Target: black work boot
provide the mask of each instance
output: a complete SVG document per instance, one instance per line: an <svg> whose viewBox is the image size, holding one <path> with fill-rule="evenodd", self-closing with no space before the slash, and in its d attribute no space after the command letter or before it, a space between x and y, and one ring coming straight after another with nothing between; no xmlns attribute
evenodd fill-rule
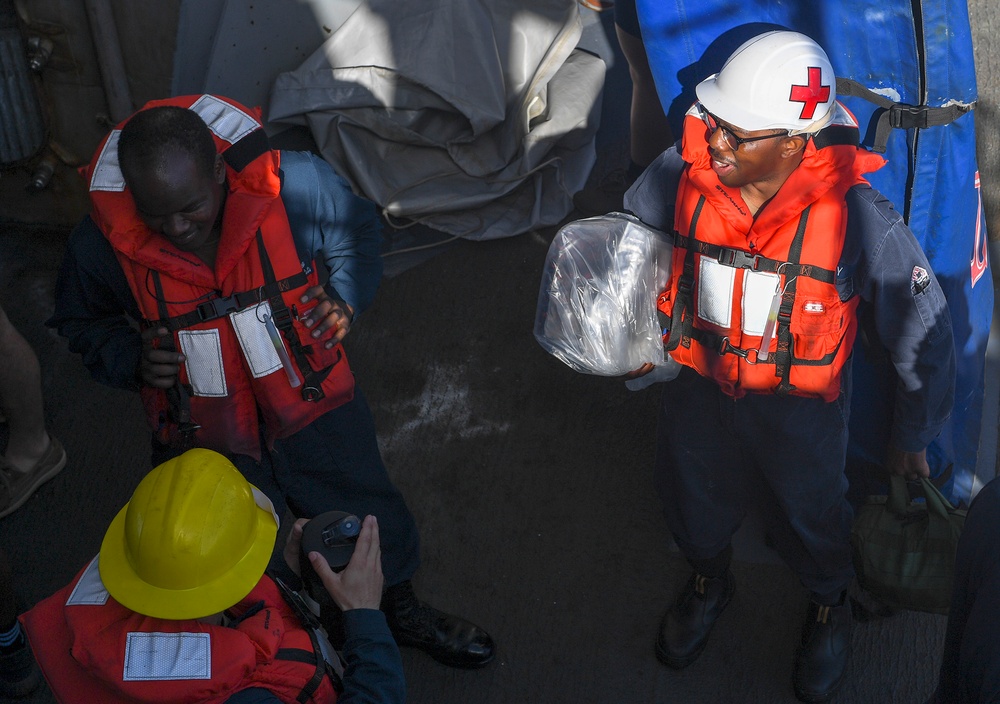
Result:
<svg viewBox="0 0 1000 704"><path fill-rule="evenodd" d="M388 588L383 595L382 609L385 613L389 627L398 645L419 648L441 663L455 668L477 668L485 665L493 659L495 654L495 643L485 631L469 621L440 611L418 600L409 581L405 581Z"/></svg>
<svg viewBox="0 0 1000 704"><path fill-rule="evenodd" d="M852 614L850 602L844 597L838 606L824 606L810 601L803 631L802 645L797 655L793 678L794 691L800 701L812 703L825 702L831 698L841 684L849 662L851 649Z"/></svg>
<svg viewBox="0 0 1000 704"><path fill-rule="evenodd" d="M735 580L730 570L721 577L709 578L694 572L672 607L668 610L662 619L656 645L656 655L661 662L675 669L682 669L695 661L704 649L714 624L730 600L735 590Z"/></svg>

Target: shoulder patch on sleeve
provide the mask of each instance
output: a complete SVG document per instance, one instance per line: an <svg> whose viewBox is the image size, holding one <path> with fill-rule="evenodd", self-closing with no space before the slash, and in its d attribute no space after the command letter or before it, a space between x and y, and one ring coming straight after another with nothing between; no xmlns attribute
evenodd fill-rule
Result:
<svg viewBox="0 0 1000 704"><path fill-rule="evenodd" d="M915 295L924 291L931 284L931 279L927 270L919 266L914 266L911 275L910 286L911 290L911 294Z"/></svg>

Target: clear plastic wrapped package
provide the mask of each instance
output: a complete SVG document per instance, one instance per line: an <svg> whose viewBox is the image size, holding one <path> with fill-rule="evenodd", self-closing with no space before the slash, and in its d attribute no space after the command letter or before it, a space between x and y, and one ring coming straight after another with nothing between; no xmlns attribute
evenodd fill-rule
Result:
<svg viewBox="0 0 1000 704"><path fill-rule="evenodd" d="M658 366L649 381L674 378L677 364L663 353L662 333L657 320L656 300L669 278L672 247L667 235L647 226L633 216L621 212L569 222L555 235L548 252L541 283L533 335L544 349L576 371L603 376L619 376L650 362Z"/></svg>

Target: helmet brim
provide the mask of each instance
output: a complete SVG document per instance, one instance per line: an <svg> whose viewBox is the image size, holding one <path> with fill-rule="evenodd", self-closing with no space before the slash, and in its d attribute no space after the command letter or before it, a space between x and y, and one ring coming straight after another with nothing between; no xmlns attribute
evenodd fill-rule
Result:
<svg viewBox="0 0 1000 704"><path fill-rule="evenodd" d="M255 534L250 548L233 567L215 579L191 589L166 589L149 584L137 574L127 555L125 534L128 503L124 506L114 518L105 534L99 554L99 568L101 579L111 596L128 609L147 616L173 620L182 620L200 618L224 611L244 598L256 585L265 571L272 554L278 529L278 520L270 500L255 487L251 487L257 507Z"/></svg>
<svg viewBox="0 0 1000 704"><path fill-rule="evenodd" d="M747 110L726 97L720 89L717 80L718 74L713 74L696 85L695 91L698 99L707 110L720 119L733 126L748 131L755 131L767 129L788 129L785 127L774 125L772 121Z"/></svg>

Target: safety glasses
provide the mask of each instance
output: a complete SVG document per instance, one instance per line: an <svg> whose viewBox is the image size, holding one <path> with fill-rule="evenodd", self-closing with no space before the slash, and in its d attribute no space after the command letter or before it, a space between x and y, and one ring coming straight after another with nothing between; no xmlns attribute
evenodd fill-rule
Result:
<svg viewBox="0 0 1000 704"><path fill-rule="evenodd" d="M788 136L788 132L782 132L760 136L752 137L739 137L729 128L724 125L699 102L696 107L702 120L705 124L709 131L709 138L717 130L721 130L722 139L729 148L733 151L737 151L741 144L775 138L779 138Z"/></svg>

